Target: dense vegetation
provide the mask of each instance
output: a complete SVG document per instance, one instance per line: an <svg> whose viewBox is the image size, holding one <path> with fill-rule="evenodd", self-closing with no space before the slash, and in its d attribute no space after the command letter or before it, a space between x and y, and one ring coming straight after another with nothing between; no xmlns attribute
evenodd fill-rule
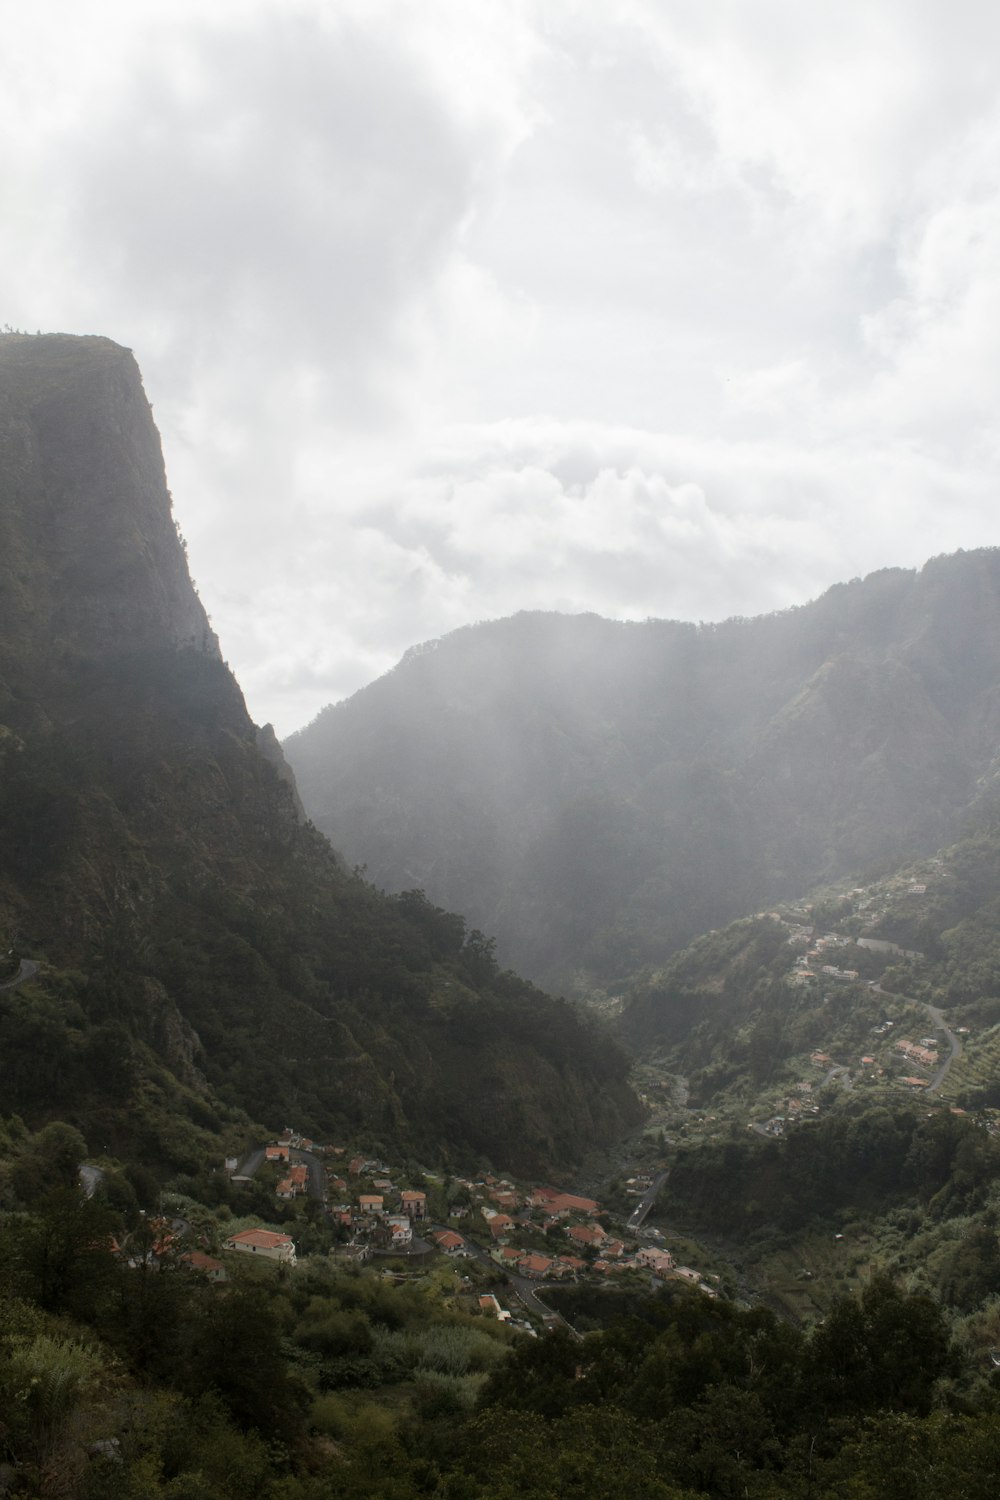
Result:
<svg viewBox="0 0 1000 1500"><path fill-rule="evenodd" d="M204 1133L231 1133L250 1116L277 1128L292 1119L316 1137L353 1129L424 1154L526 1167L574 1158L639 1118L622 1054L561 1004L498 968L489 939L412 892L389 900L345 867L297 812L294 790L274 740L256 732L192 587L170 512L158 440L133 359L106 339L7 337L0 339L0 930L3 950L44 962L32 984L0 992L0 1084L8 1105L36 1124L58 1111L116 1147L131 1136L134 1153L158 1170L189 1170Z"/></svg>
<svg viewBox="0 0 1000 1500"><path fill-rule="evenodd" d="M664 1500L876 1497L887 1492L917 1500L991 1495L1000 1423L991 1365L934 1301L875 1275L857 1300L842 1299L812 1332L781 1322L767 1308L744 1308L682 1289L573 1289L558 1296L564 1312L592 1330L581 1339L562 1330L534 1339L463 1311L450 1267L397 1286L370 1271L336 1268L319 1252L292 1271L227 1256L228 1282L212 1285L184 1262L186 1248L220 1233L206 1214L168 1251L160 1242L164 1230L107 1180L89 1200L75 1184L80 1137L60 1124L31 1136L14 1120L5 1127L0 1304L0 1462L6 1494L76 1500L241 1500L248 1492L267 1500L437 1496L447 1500L559 1500L576 1494ZM1000 1299L980 1307L980 1325L996 1329Z"/></svg>
<svg viewBox="0 0 1000 1500"><path fill-rule="evenodd" d="M0 1493L81 1500L325 1500L337 1496L503 1500L592 1495L653 1500L993 1496L1000 1436L994 1355L1000 1343L1000 1150L993 1118L899 1097L891 1065L852 1096L828 1076L821 1113L773 1137L744 1115L786 1094L812 1048L860 1054L887 1015L918 1032L935 1004L971 1029L954 1085L969 1110L1000 1103L1000 819L994 801L997 554L977 554L845 586L802 612L708 629L519 617L418 652L334 721L349 759L361 746L373 776L355 810L398 853L398 796L413 815L395 895L385 897L303 821L274 737L255 731L191 586L170 514L156 439L133 362L106 340L0 338L0 1083L8 1119L0 1125ZM635 1147L650 1171L670 1166L657 1211L714 1247L717 1296L653 1282L641 1270L548 1292L573 1328L532 1338L476 1315L475 1284L505 1286L501 1269L439 1261L385 1275L331 1258L339 1229L316 1198L278 1204L266 1173L240 1186L218 1167L257 1136L254 1118L428 1160L537 1170L573 1160L639 1120L623 1055L604 1033L499 965L492 927L520 935L537 968L616 980L656 958L629 987L624 1034L686 1080L677 1134ZM660 960L687 935L857 861L882 861L864 910L835 886L812 903L816 929L836 928L856 981L791 984L788 919L744 919ZM228 1280L212 1283L188 1257L262 1217L293 1231L302 1261L295 1270L227 1255ZM752 1302L753 1279L782 1308L762 1269L770 1254L820 1264L823 1243L837 1272L802 1324ZM908 874L892 874L893 850L929 848L958 832L959 842ZM853 942L866 931L924 955L877 954ZM476 886L475 927L445 909ZM635 1200L620 1182L606 1201L625 1218ZM434 821L449 847L431 860L423 838Z"/></svg>

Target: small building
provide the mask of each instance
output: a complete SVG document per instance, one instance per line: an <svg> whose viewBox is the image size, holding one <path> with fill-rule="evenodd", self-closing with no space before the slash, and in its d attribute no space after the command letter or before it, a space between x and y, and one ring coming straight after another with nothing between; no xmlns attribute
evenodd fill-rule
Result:
<svg viewBox="0 0 1000 1500"><path fill-rule="evenodd" d="M445 1229L432 1232L430 1237L435 1243L438 1249L449 1256L454 1256L464 1252L464 1242L461 1236L450 1230Z"/></svg>
<svg viewBox="0 0 1000 1500"><path fill-rule="evenodd" d="M404 1190L400 1196L400 1204L402 1213L406 1214L412 1220L425 1220L427 1212L427 1202L426 1193L420 1190Z"/></svg>
<svg viewBox="0 0 1000 1500"><path fill-rule="evenodd" d="M701 1281L700 1273L692 1268L684 1266L676 1266L672 1274L675 1278L693 1285L698 1285Z"/></svg>
<svg viewBox="0 0 1000 1500"><path fill-rule="evenodd" d="M404 1215L391 1215L383 1218L377 1229L377 1236L380 1246L394 1250L405 1250L411 1245L413 1237L411 1221Z"/></svg>
<svg viewBox="0 0 1000 1500"><path fill-rule="evenodd" d="M590 1216L596 1215L600 1210L600 1205L594 1200L562 1192L546 1187L540 1187L533 1190L528 1199L531 1206L544 1209L550 1214L561 1217L574 1212Z"/></svg>
<svg viewBox="0 0 1000 1500"><path fill-rule="evenodd" d="M524 1252L512 1246L499 1245L493 1247L490 1252L491 1258L508 1270L516 1270Z"/></svg>
<svg viewBox="0 0 1000 1500"><path fill-rule="evenodd" d="M277 1261L284 1264L294 1265L296 1261L295 1246L290 1236L260 1228L251 1228L232 1235L223 1242L223 1249L248 1254Z"/></svg>
<svg viewBox="0 0 1000 1500"><path fill-rule="evenodd" d="M565 1232L576 1244L592 1248L598 1248L604 1245L608 1239L608 1235L600 1225L594 1224L592 1225L574 1225L567 1228Z"/></svg>
<svg viewBox="0 0 1000 1500"><path fill-rule="evenodd" d="M518 1263L518 1269L521 1274L534 1279L540 1279L546 1277L549 1273L553 1263L551 1258L535 1253L530 1253L523 1256Z"/></svg>
<svg viewBox="0 0 1000 1500"><path fill-rule="evenodd" d="M336 1244L331 1247L329 1254L332 1259L358 1264L363 1264L371 1258L371 1248L367 1243L353 1241L345 1244Z"/></svg>
<svg viewBox="0 0 1000 1500"><path fill-rule="evenodd" d="M381 1194L361 1194L359 1197L359 1207L361 1214L376 1214L380 1215L383 1211L384 1200Z"/></svg>
<svg viewBox="0 0 1000 1500"><path fill-rule="evenodd" d="M588 1268L588 1263L584 1260L576 1256L569 1254L562 1254L556 1258L560 1264L567 1268L569 1272L576 1273L585 1272Z"/></svg>
<svg viewBox="0 0 1000 1500"><path fill-rule="evenodd" d="M488 1293L480 1295L478 1300L480 1311L487 1315L492 1315L502 1322L507 1321L511 1318L510 1312L502 1308L494 1294Z"/></svg>
<svg viewBox="0 0 1000 1500"><path fill-rule="evenodd" d="M228 1278L223 1262L199 1250L192 1250L179 1257L180 1263L188 1268L201 1274L208 1280L214 1282L226 1282Z"/></svg>
<svg viewBox="0 0 1000 1500"><path fill-rule="evenodd" d="M642 1247L636 1251L635 1260L637 1265L646 1267L659 1274L665 1274L674 1270L675 1262L670 1252L656 1247Z"/></svg>

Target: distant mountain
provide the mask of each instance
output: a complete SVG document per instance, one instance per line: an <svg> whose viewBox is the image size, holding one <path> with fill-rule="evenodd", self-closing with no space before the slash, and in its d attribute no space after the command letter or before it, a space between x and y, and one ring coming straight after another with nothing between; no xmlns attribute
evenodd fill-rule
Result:
<svg viewBox="0 0 1000 1500"><path fill-rule="evenodd" d="M479 1156L525 1169L570 1158L618 1133L639 1116L622 1055L559 1003L497 967L490 950L457 919L418 896L389 899L346 871L326 842L300 816L293 780L272 732L254 727L192 586L171 514L158 437L130 352L99 338L0 337L0 954L42 960L41 975L24 986L0 989L0 1082L5 1108L36 1122L60 1113L118 1148L169 1168L188 1164L197 1130L213 1130L240 1110L276 1126L292 1120L315 1135L357 1130L423 1155Z"/></svg>
<svg viewBox="0 0 1000 1500"><path fill-rule="evenodd" d="M551 986L613 985L639 967L660 961L696 934L824 879L939 846L954 836L961 815L998 777L1000 732L1000 551L993 549L934 559L918 572L895 569L836 586L812 604L769 616L700 627L676 622L616 623L592 616L529 614L465 629L409 652L392 672L319 717L285 744L308 814L346 856L388 891L416 885L498 939L499 957Z"/></svg>

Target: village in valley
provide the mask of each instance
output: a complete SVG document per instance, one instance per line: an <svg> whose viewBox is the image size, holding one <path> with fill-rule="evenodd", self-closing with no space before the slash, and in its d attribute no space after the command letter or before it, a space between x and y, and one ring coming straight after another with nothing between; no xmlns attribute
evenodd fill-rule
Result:
<svg viewBox="0 0 1000 1500"><path fill-rule="evenodd" d="M687 1080L676 1073L670 1057L648 1057L636 1071L640 1097L651 1112L650 1125L672 1133L720 1135L737 1126L764 1136L777 1137L837 1106L846 1095L887 1102L907 1094L962 1114L955 1097L993 1072L1000 1052L1000 1035L973 1035L968 1026L951 1025L918 980L922 952L873 934L887 913L918 915L935 883L949 879L942 859L931 859L919 879L899 876L866 886L834 888L819 907L802 901L760 913L752 920L779 923L785 939L784 983L794 997L788 1014L812 1011L816 1023L813 1044L784 1056L750 1098L745 1086L727 1094L722 1088L707 1108L689 1108ZM1000 1112L983 1109L983 1126L993 1134L1000 1133ZM747 1041L751 1027L733 1029L733 1051Z"/></svg>
<svg viewBox="0 0 1000 1500"><path fill-rule="evenodd" d="M237 1262L289 1269L321 1255L333 1264L400 1282L432 1283L455 1307L493 1317L516 1331L533 1333L566 1319L545 1297L565 1286L610 1287L629 1280L647 1290L668 1283L684 1284L711 1298L720 1295L720 1276L679 1261L721 1264L698 1243L671 1235L651 1221L675 1145L747 1131L773 1139L852 1098L884 1099L905 1091L956 1114L965 1113L953 1100L981 1040L959 1025L952 1030L928 999L899 992L899 978L919 973L920 952L868 933L890 906L921 901L928 891L926 880L897 881L839 891L819 909L797 902L752 918L779 924L784 940L776 966L796 1010L811 1014L816 1044L785 1058L766 1084L749 1093L739 1087L696 1100L669 1055L650 1055L636 1067L636 1085L648 1112L645 1126L616 1162L616 1171L592 1182L603 1198L483 1170L480 1176L443 1175L411 1162L395 1167L369 1148L317 1143L291 1128L223 1165L234 1205L198 1232L181 1216L150 1222L150 1260L170 1256L213 1281L227 1281ZM984 1110L982 1123L991 1134L1000 1133L1000 1111ZM736 1028L730 1042L738 1050L742 1039ZM257 1212L238 1218L241 1203Z"/></svg>
<svg viewBox="0 0 1000 1500"><path fill-rule="evenodd" d="M632 1273L647 1288L672 1279L715 1297L717 1278L676 1262L660 1231L645 1224L662 1177L643 1172L621 1184L623 1210L613 1215L594 1199L547 1185L525 1185L487 1172L480 1178L443 1176L423 1170L400 1173L383 1160L305 1138L289 1128L241 1161L230 1157L224 1165L233 1187L271 1184L276 1207L304 1200L334 1234L327 1253L333 1262L361 1267L396 1280L420 1279L449 1266L455 1303L529 1333L563 1319L542 1300L547 1287L586 1281L597 1284ZM157 1249L162 1256L174 1249L190 1268L218 1282L227 1279L227 1259L239 1257L291 1269L301 1262L294 1231L255 1222L222 1234L217 1253L188 1248L177 1235L184 1221L177 1221L175 1231L161 1225Z"/></svg>

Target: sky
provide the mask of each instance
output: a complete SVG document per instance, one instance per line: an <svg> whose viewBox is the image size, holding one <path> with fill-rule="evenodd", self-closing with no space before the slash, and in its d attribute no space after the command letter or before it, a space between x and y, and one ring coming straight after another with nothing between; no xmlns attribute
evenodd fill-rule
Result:
<svg viewBox="0 0 1000 1500"><path fill-rule="evenodd" d="M392 666L408 647L474 621L535 609L710 621L801 604L837 581L1000 540L996 491L1000 454L1000 7L971 0L537 0L38 0L7 15L0 79L0 325L106 335L134 349L162 436L169 484L199 591L255 718L286 735Z"/></svg>

